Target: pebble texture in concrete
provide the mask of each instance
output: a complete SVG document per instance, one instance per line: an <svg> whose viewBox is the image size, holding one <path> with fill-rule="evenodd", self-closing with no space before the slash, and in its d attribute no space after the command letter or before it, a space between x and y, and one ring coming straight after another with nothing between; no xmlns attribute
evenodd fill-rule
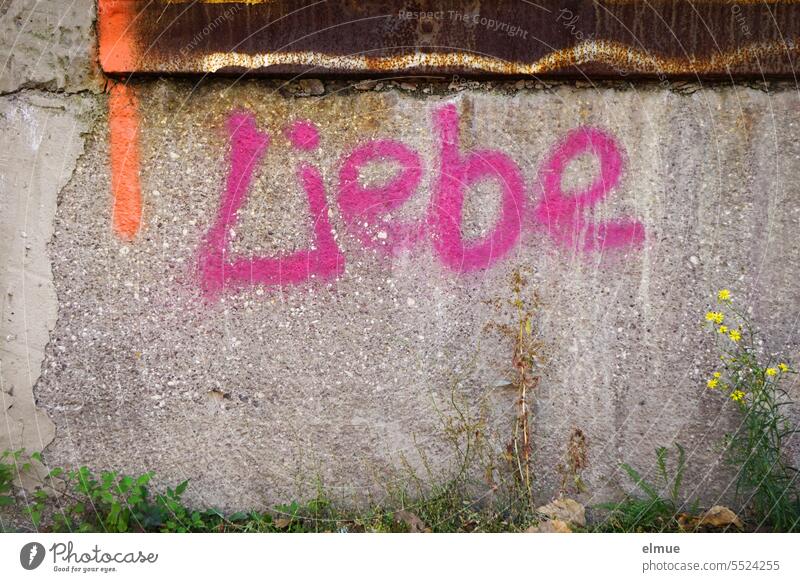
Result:
<svg viewBox="0 0 800 582"><path fill-rule="evenodd" d="M409 466L428 481L443 478L458 459L443 427L443 415L453 415L450 397L486 417L485 433L498 461L513 424L515 392L508 389L513 345L501 326L514 324L512 277L518 271L526 278L525 300L536 292L542 305L533 326L542 339L542 383L533 396L537 490L544 500L557 491L569 434L578 427L589 440L586 504L617 497L632 485L618 468L623 460L646 471L654 466L654 447L680 441L689 453L685 495L712 503L730 497L731 474L718 460L718 442L735 420L731 404L703 387L717 360L712 338L700 325L710 297L718 287L729 286L762 326L767 347L798 357L800 148L795 136L800 119L795 92L764 93L748 89L707 89L685 96L658 89L627 90L563 88L507 94L475 91L418 97L396 92L348 92L305 99L282 98L267 83L152 81L136 85L142 119L140 152L144 215L141 232L131 244L118 240L111 227L106 123L97 123L70 183L61 191L50 250L59 312L35 395L58 429L46 452L51 463L154 472L168 482L191 478L196 502L241 509L312 495L320 481L334 498L358 502L409 479ZM393 139L419 154L422 163L419 188L395 213L404 221L425 216L441 164L434 113L445 104L456 107L461 156L475 150L501 151L519 166L530 208L542 198L538 169L570 131L583 125L602 129L623 155L620 182L590 213L599 222L626 217L644 225L644 243L585 253L560 243L552 231L527 215L520 239L490 267L459 274L441 259L428 232L414 247L392 258L364 245L347 225L337 198L342 157L366 140ZM292 253L311 245L308 202L296 176L300 163L312 164L322 176L331 229L344 261L337 277L281 286L250 285L205 295L198 266L203 244L219 210L232 154L225 125L232 111L247 112L271 139L231 234L231 253L238 257ZM461 232L470 241L492 232L501 209L501 182L483 178L467 189ZM294 120L311 120L320 130L319 148L307 152L292 148L282 129ZM585 154L566 165L562 186L582 190L598 176L599 162ZM396 180L396 163L366 163L359 179L363 186Z"/></svg>

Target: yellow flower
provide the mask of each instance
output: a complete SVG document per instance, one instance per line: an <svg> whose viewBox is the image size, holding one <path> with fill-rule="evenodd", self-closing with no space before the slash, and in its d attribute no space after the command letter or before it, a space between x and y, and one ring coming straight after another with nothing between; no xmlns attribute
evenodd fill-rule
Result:
<svg viewBox="0 0 800 582"><path fill-rule="evenodd" d="M718 381L718 380L714 378L715 379L709 379L707 382L707 386L709 389L713 389L717 387Z"/></svg>
<svg viewBox="0 0 800 582"><path fill-rule="evenodd" d="M741 338L741 334L739 330L730 330L729 335L730 339L735 342L739 342Z"/></svg>
<svg viewBox="0 0 800 582"><path fill-rule="evenodd" d="M736 402L740 402L744 400L745 394L743 391L739 390L735 390L730 394L730 398Z"/></svg>
<svg viewBox="0 0 800 582"><path fill-rule="evenodd" d="M789 367L788 365L784 363L780 363L778 366L781 371L783 372L787 372L789 371Z"/></svg>
<svg viewBox="0 0 800 582"><path fill-rule="evenodd" d="M721 325L718 330L719 333L724 334L728 332L728 327L723 325Z"/></svg>
<svg viewBox="0 0 800 582"><path fill-rule="evenodd" d="M719 301L721 301L725 302L730 301L731 294L729 289L723 289L718 292L717 297Z"/></svg>
<svg viewBox="0 0 800 582"><path fill-rule="evenodd" d="M721 377L721 373L719 372L714 372L713 375L714 378L719 378Z"/></svg>
<svg viewBox="0 0 800 582"><path fill-rule="evenodd" d="M765 369L766 376L775 376L777 373L777 369L772 367Z"/></svg>
<svg viewBox="0 0 800 582"><path fill-rule="evenodd" d="M724 314L721 312L710 311L705 314L705 319L710 322L718 324L722 323L724 319Z"/></svg>

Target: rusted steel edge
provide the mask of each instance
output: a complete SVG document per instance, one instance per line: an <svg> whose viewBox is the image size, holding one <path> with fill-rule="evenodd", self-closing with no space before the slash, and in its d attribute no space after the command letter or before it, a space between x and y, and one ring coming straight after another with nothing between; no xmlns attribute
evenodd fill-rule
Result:
<svg viewBox="0 0 800 582"><path fill-rule="evenodd" d="M271 41L251 38L258 32L274 23L264 11L264 3L251 0L244 2L186 4L176 1L99 0L98 23L101 67L109 75L148 74L223 74L345 76L384 75L451 75L506 77L595 77L599 78L642 77L795 77L795 65L800 47L800 8L797 0L767 1L755 6L775 21L775 29L759 37L748 33L738 45L713 46L702 52L674 54L680 40L653 38L651 46L594 37L565 18L559 25L568 31L556 30L557 41L570 44L544 52L540 49L548 43L525 48L524 58L508 58L475 50L442 50L436 47L415 47L411 50L381 48L371 50L366 40L362 50L345 52L322 42L318 50L255 50ZM250 39L233 44L238 49L214 50L212 41L202 27L194 36L200 46L192 44L190 24L205 21L214 23L213 36ZM755 4L754 0L739 0L738 4L723 4L713 0L695 3L710 10L741 4L744 10ZM225 10L252 11L238 21L225 17ZM608 6L629 10L632 3L627 0L607 0ZM699 13L698 21L709 27L708 15ZM171 44L172 35L183 39L183 45ZM659 51L657 45L670 43L670 50ZM778 5L784 11L776 16L771 10ZM656 13L651 19L665 20L664 14ZM521 52L520 47L511 47L507 52ZM726 39L733 34L726 28ZM289 0L274 0L285 5ZM181 12L167 13L179 7ZM720 12L708 12L718 18ZM618 29L611 36L623 34ZM553 25L552 13L547 22Z"/></svg>

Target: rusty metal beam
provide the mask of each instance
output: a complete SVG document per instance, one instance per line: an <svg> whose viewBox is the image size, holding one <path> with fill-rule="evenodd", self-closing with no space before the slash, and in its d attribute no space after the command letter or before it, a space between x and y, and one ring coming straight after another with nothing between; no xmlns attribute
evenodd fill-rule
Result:
<svg viewBox="0 0 800 582"><path fill-rule="evenodd" d="M541 0L403 1L251 0L232 2L213 0L99 0L100 60L106 74L175 73L359 75L376 74L449 74L502 76L683 77L775 76L794 77L800 41L800 0Z"/></svg>

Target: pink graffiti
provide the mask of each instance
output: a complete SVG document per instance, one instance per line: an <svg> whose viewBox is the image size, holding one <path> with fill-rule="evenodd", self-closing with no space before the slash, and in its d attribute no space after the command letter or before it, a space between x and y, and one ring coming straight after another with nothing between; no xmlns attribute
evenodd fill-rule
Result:
<svg viewBox="0 0 800 582"><path fill-rule="evenodd" d="M583 127L570 132L545 159L538 173L539 203L530 211L521 168L508 156L500 151L480 149L463 153L459 149L459 120L455 105L446 105L434 111L434 126L439 145L439 167L426 217L415 220L397 218L396 213L416 193L422 178L422 162L418 153L396 140L380 139L361 144L343 158L339 174L338 206L345 226L365 247L377 249L390 256L410 250L430 234L436 254L447 268L462 273L488 268L509 254L519 242L525 225L543 228L558 245L586 252L643 243L645 230L641 223L626 218L599 222L592 220L591 209L618 185L623 171L623 155L612 137L598 128ZM249 284L282 285L300 284L313 278L330 279L343 274L345 261L332 232L322 176L315 167L305 163L298 166L298 182L308 198L312 248L278 257L230 257L229 240L251 186L255 167L263 160L270 142L268 134L259 131L251 113L235 112L226 123L231 142L230 168L216 220L206 235L201 248L199 265L203 289L209 295L216 295L226 286L237 287ZM474 240L465 240L461 229L466 189L482 180L496 180L502 193L499 216L487 234ZM586 153L596 156L601 170L590 186L579 192L564 192L562 182L568 163ZM297 151L316 150L320 141L318 128L309 121L295 121L284 132ZM363 167L375 161L395 162L399 170L389 182L378 186L364 186L358 181Z"/></svg>
<svg viewBox="0 0 800 582"><path fill-rule="evenodd" d="M285 135L296 149L309 151L317 148L319 144L319 133L315 125L309 121L305 120L301 120L295 122L285 130Z"/></svg>
<svg viewBox="0 0 800 582"><path fill-rule="evenodd" d="M435 124L439 134L441 163L439 177L431 200L429 219L433 233L433 245L445 265L459 272L465 272L487 268L505 255L513 248L520 236L522 218L525 213L525 191L521 173L517 165L506 155L500 152L484 150L473 151L464 157L458 152L458 115L454 105L447 105L435 112ZM490 233L475 242L465 242L461 232L465 188L485 178L498 180L503 192L499 219Z"/></svg>
<svg viewBox="0 0 800 582"><path fill-rule="evenodd" d="M609 221L597 224L587 221L583 216L583 211L601 201L618 183L622 172L623 160L618 148L612 138L597 128L580 128L569 133L544 163L539 173L539 181L542 191L542 198L534 213L535 219L546 228L553 239L560 244L588 251L641 243L644 239L644 229L640 223L628 220ZM593 183L583 192L565 193L562 188L563 175L568 163L585 152L591 152L599 161L601 171ZM586 233L584 240L580 239L582 231Z"/></svg>
<svg viewBox="0 0 800 582"><path fill-rule="evenodd" d="M411 247L423 237L425 224L421 221L400 221L391 219L390 213L397 209L413 195L421 179L422 165L419 155L401 143L390 140L375 140L359 146L345 158L340 171L338 203L347 228L366 246L379 249L387 254L394 255ZM377 160L383 161L394 160L400 165L400 172L387 184L375 187L363 187L358 180L362 168L367 164Z"/></svg>
<svg viewBox="0 0 800 582"><path fill-rule="evenodd" d="M238 287L248 284L281 285L302 283L314 276L331 278L343 273L345 260L334 240L328 217L328 209L321 175L313 166L302 164L298 169L298 179L308 198L314 239L313 248L299 251L279 258L263 257L239 258L231 259L228 255L230 231L236 225L238 212L246 199L256 165L262 160L269 144L269 136L257 130L253 116L247 113L234 113L227 123L231 145L231 167L216 221L207 234L200 253L200 270L204 291L211 296L228 286Z"/></svg>

